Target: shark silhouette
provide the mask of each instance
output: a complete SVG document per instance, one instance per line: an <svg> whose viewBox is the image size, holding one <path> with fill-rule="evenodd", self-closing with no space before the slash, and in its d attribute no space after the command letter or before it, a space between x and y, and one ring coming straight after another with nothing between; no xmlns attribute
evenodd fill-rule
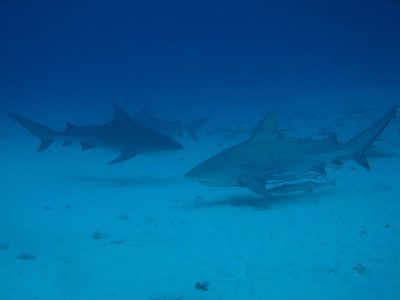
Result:
<svg viewBox="0 0 400 300"><path fill-rule="evenodd" d="M123 109L118 106L114 106L114 114L113 119L109 122L104 124L88 126L77 126L70 123L66 123L66 129L60 131L56 131L38 123L13 113L9 113L11 117L32 133L40 138L41 142L37 151L41 152L45 150L56 140L63 140L63 146L68 146L74 143L80 143L82 151L96 148L116 151L121 154L107 164L114 164L122 162L141 154L170 151L182 149L182 145L175 141L155 131L142 126L133 121Z"/></svg>
<svg viewBox="0 0 400 300"><path fill-rule="evenodd" d="M270 113L265 116L248 140L227 149L213 156L186 173L185 177L194 179L205 185L212 186L232 186L245 187L257 194L266 197L273 197L265 185L268 181L297 179L317 175L326 175L326 168L330 165L341 165L346 160L353 159L364 168L370 169L366 156L366 152L369 147L397 114L397 106L389 111L385 116L360 133L347 143L341 143L337 141L337 135L333 134L324 140L317 140L286 137L276 127L274 113Z"/></svg>
<svg viewBox="0 0 400 300"><path fill-rule="evenodd" d="M160 119L155 117L151 114L147 105L144 105L137 115L134 119L137 123L141 125L152 129L164 135L169 137L176 136L181 136L183 132L187 132L190 137L195 141L198 141L198 132L201 127L208 121L211 115L209 115L194 121L187 125L182 124L182 122L178 120L176 121L169 121Z"/></svg>

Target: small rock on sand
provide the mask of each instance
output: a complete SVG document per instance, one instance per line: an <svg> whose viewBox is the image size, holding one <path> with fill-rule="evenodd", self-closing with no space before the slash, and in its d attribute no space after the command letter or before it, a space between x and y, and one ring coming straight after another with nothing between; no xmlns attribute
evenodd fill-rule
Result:
<svg viewBox="0 0 400 300"><path fill-rule="evenodd" d="M0 242L0 250L8 250L10 246L9 245L8 243L4 243Z"/></svg>
<svg viewBox="0 0 400 300"><path fill-rule="evenodd" d="M99 240L104 238L106 236L103 233L97 230L95 230L92 235L92 239L95 240Z"/></svg>
<svg viewBox="0 0 400 300"><path fill-rule="evenodd" d="M23 260L34 260L35 258L35 256L31 254L24 252L25 253L21 253L18 257L18 259Z"/></svg>

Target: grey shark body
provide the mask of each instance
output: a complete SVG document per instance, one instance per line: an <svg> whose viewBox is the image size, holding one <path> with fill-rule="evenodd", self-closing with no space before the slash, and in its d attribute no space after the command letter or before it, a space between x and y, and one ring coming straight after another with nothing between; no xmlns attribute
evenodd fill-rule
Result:
<svg viewBox="0 0 400 300"><path fill-rule="evenodd" d="M205 122L206 123L211 116L210 115L194 121L187 125L182 124L182 122L178 120L176 121L169 121L161 119L155 117L151 114L147 105L142 107L142 108L135 118L134 121L141 125L152 129L166 136L171 137L176 136L180 137L185 131L194 141L198 141L198 132Z"/></svg>
<svg viewBox="0 0 400 300"><path fill-rule="evenodd" d="M239 144L229 148L211 157L188 172L185 177L194 179L205 185L212 186L232 186L245 187L264 197L272 197L265 185L268 181L274 181L304 178L314 175L326 175L325 168L331 165L341 165L346 160L353 159L366 169L370 168L365 155L367 149L396 115L398 107L394 107L382 118L359 134L347 143L339 143L335 134L323 140L317 140L286 137L276 128L274 113L270 113L262 120L249 139Z"/></svg>
<svg viewBox="0 0 400 300"><path fill-rule="evenodd" d="M113 164L125 161L141 154L178 150L184 148L179 143L155 131L142 126L133 121L122 108L115 106L113 119L109 122L104 124L88 126L76 126L67 122L66 129L58 131L49 128L36 122L13 113L10 114L12 118L41 139L41 143L37 151L41 152L45 150L56 140L60 140L64 142L63 146L68 146L76 143L80 144L82 150L87 150L96 148L110 150L121 153L118 157L108 163Z"/></svg>

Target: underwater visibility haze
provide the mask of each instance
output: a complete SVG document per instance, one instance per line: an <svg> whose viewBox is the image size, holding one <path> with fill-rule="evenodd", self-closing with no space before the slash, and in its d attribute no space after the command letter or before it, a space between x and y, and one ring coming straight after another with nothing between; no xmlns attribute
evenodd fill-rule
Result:
<svg viewBox="0 0 400 300"><path fill-rule="evenodd" d="M283 1L207 1L2 0L0 7L0 299L141 299L145 300L244 299L400 299L400 117L400 2L395 0Z"/></svg>

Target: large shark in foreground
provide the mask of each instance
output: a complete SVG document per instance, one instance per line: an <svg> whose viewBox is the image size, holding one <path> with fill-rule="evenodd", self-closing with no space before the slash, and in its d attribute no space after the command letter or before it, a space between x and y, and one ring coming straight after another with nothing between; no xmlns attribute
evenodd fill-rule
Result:
<svg viewBox="0 0 400 300"><path fill-rule="evenodd" d="M101 125L85 126L78 126L67 123L66 129L60 131L56 131L38 123L11 112L11 117L32 133L41 138L41 143L37 151L41 152L45 150L56 140L60 140L64 142L63 146L68 146L74 143L80 143L82 151L97 148L111 150L121 153L118 157L108 163L113 164L122 162L132 158L139 154L154 153L183 149L182 145L167 137L153 130L144 127L134 122L122 108L115 106L113 119L109 122Z"/></svg>
<svg viewBox="0 0 400 300"><path fill-rule="evenodd" d="M282 180L282 181L309 177L317 174L326 175L325 168L331 165L341 165L344 160L354 159L358 163L365 168L370 169L366 156L366 151L369 147L397 114L397 105L383 117L372 125L360 133L347 143L339 143L335 134L324 140L317 140L285 137L276 127L274 113L270 113L262 120L249 139L225 150L208 159L188 172L185 177L194 179L205 185L212 186L230 186L245 187L263 197L271 197L272 195L265 185L271 181Z"/></svg>
<svg viewBox="0 0 400 300"><path fill-rule="evenodd" d="M182 124L182 122L178 120L176 121L169 121L160 119L155 117L151 114L147 105L144 105L140 111L134 119L137 123L141 125L152 129L164 135L169 137L176 136L181 136L183 132L187 132L190 137L195 141L198 141L198 132L201 127L208 121L211 115L209 115L194 121L187 125Z"/></svg>

